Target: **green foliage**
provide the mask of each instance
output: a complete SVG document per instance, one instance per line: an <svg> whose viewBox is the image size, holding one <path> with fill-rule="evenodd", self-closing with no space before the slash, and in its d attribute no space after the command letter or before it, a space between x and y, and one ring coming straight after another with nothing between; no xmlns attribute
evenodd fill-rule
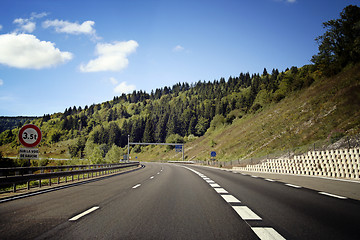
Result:
<svg viewBox="0 0 360 240"><path fill-rule="evenodd" d="M327 30L324 34L315 39L319 45L319 53L313 56L311 60L325 75L330 76L340 72L347 64L356 63L360 61L360 7L349 5L340 13L340 19L332 20L323 23L323 25Z"/></svg>
<svg viewBox="0 0 360 240"><path fill-rule="evenodd" d="M89 141L86 142L85 151L86 157L89 159L91 164L97 164L104 163L104 152L101 148L100 145L92 143Z"/></svg>
<svg viewBox="0 0 360 240"><path fill-rule="evenodd" d="M105 157L105 162L108 163L115 163L119 162L122 157L122 152L121 148L113 144L110 149L107 153Z"/></svg>
<svg viewBox="0 0 360 240"><path fill-rule="evenodd" d="M26 124L35 119L37 118L35 117L0 117L0 133L4 132L6 130L11 130L15 128L20 127Z"/></svg>
<svg viewBox="0 0 360 240"><path fill-rule="evenodd" d="M84 156L84 151L86 143L86 138L84 136L80 136L77 140L76 144L75 145L71 145L68 147L71 158L83 158Z"/></svg>
<svg viewBox="0 0 360 240"><path fill-rule="evenodd" d="M4 145L12 142L16 140L17 136L18 135L14 134L14 130L6 130L0 134L0 145Z"/></svg>
<svg viewBox="0 0 360 240"><path fill-rule="evenodd" d="M173 134L169 135L166 139L166 143L184 143L184 138L182 137L178 134Z"/></svg>
<svg viewBox="0 0 360 240"><path fill-rule="evenodd" d="M225 121L225 119L223 115L218 115L220 114L216 115L215 115L210 124L210 128L213 129L217 129L215 128L222 127L224 125Z"/></svg>

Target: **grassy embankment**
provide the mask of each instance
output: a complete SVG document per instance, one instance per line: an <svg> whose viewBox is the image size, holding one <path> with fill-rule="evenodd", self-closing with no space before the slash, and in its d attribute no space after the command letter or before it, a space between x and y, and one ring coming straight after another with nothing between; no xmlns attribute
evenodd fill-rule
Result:
<svg viewBox="0 0 360 240"><path fill-rule="evenodd" d="M334 77L320 79L313 83L310 87L297 92L275 104L269 105L255 113L247 115L240 119L236 119L231 125L226 125L210 130L203 136L185 145L185 155L187 160L209 160L211 151L217 151L217 160L224 161L242 159L272 155L282 152L302 153L312 149L314 144L318 148L323 148L342 137L354 137L360 133L360 64L353 67L349 67ZM138 160L180 160L182 155L164 147L157 146L155 147L148 147L140 153L135 153L131 156L138 156Z"/></svg>

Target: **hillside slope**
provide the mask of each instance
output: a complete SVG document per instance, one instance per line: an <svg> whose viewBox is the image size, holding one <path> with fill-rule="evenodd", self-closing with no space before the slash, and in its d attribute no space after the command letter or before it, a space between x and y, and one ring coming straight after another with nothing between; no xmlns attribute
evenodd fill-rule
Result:
<svg viewBox="0 0 360 240"><path fill-rule="evenodd" d="M284 153L298 153L308 151L315 143L315 148L323 148L342 138L355 138L360 132L360 64L353 67L349 67L336 76L329 78L323 78L315 82L309 87L293 94L285 98L278 103L269 105L255 113L247 115L243 118L234 120L232 125L221 125L216 128L210 128L205 135L185 145L186 160L209 160L211 151L217 151L217 159L221 161L243 159ZM137 153L138 158L143 160L162 159L180 159L180 155L161 147L152 148L148 147L150 151L143 154Z"/></svg>
<svg viewBox="0 0 360 240"><path fill-rule="evenodd" d="M141 92L115 98L111 101L83 108L68 108L64 113L58 113L34 120L33 122L41 127L44 137L39 147L41 157L80 158L89 158L92 162L117 161L127 152L127 135L132 142L186 142L185 154L187 160L208 160L211 151L217 151L217 159L222 161L244 159L284 153L301 152L307 151L315 143L317 148L326 146L342 137L351 137L359 134L360 78L360 64L345 68L341 73L329 78L321 78L317 71L311 70L311 66L305 66L299 69L295 68L279 74L275 69L272 74L254 75L242 75L238 78L229 78L228 82L223 79L210 83L200 82L194 85L179 84L171 88L165 88L149 95ZM180 159L182 155L167 147L159 146L137 147L131 147L131 156L143 160L159 160ZM20 146L16 139L19 128L0 134L2 143L0 150L4 156L17 156Z"/></svg>

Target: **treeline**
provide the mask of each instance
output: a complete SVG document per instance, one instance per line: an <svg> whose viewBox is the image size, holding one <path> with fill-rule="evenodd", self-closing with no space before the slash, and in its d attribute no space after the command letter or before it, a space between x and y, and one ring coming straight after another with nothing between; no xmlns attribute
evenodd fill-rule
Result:
<svg viewBox="0 0 360 240"><path fill-rule="evenodd" d="M17 127L21 126L26 123L31 121L37 117L29 117L23 116L19 116L17 117L0 117L0 133L4 132L6 130L10 130Z"/></svg>
<svg viewBox="0 0 360 240"><path fill-rule="evenodd" d="M87 141L102 147L104 156L113 144L123 149L127 144L129 135L131 142L161 142L172 141L183 142L187 139L202 136L210 129L225 124L230 124L236 119L250 113L255 113L268 104L276 103L292 92L309 86L314 80L311 76L314 69L310 66L306 66L300 69L294 67L283 72L273 69L270 75L265 68L262 75L242 73L237 77L229 77L226 81L224 78L210 82L201 81L191 84L186 83L176 84L172 87L157 89L150 94L142 91L135 91L131 94L124 94L102 104L87 106L83 109L74 107L68 109L61 115L59 123L60 131L51 135L51 141L55 142L67 139L60 135L61 131L71 137L85 136L85 140L80 138L75 147L71 147L71 156L82 156Z"/></svg>
<svg viewBox="0 0 360 240"><path fill-rule="evenodd" d="M33 122L40 126L43 132L43 143L51 144L70 139L77 139L76 144L69 147L69 152L72 157L83 157L90 154L92 148L85 148L88 143L94 148L101 147L101 155L105 156L113 145L120 148L126 147L128 140L128 134L131 142L181 142L204 135L207 131L223 125L230 124L237 118L241 118L245 115L259 111L268 104L276 103L293 92L309 86L314 81L313 74L315 70L313 66L309 65L301 68L293 67L281 72L275 68L269 73L265 67L261 74L240 73L239 76L219 79L214 81L199 81L195 83L179 83L172 86L157 89L149 94L143 91L136 91L132 93L114 97L112 101L81 107L68 107L64 112L51 115L45 115ZM1 145L16 141L16 129L12 131L7 131L0 134Z"/></svg>

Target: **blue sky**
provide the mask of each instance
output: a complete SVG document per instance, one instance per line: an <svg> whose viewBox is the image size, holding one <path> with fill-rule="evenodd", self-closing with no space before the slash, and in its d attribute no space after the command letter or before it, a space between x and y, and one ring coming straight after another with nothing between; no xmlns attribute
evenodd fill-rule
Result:
<svg viewBox="0 0 360 240"><path fill-rule="evenodd" d="M302 66L310 63L311 56L317 53L317 44L314 39L323 33L322 22L338 18L343 8L350 4L358 5L358 1L338 0L205 0L154 1L90 0L0 0L0 116L40 116L64 111L67 107L84 106L111 100L116 96L136 90L142 90L150 93L152 89L173 85L179 82L193 83L201 80L212 81L221 77L237 76L242 72L261 73L265 67L270 72L274 67L282 71L291 66Z"/></svg>

